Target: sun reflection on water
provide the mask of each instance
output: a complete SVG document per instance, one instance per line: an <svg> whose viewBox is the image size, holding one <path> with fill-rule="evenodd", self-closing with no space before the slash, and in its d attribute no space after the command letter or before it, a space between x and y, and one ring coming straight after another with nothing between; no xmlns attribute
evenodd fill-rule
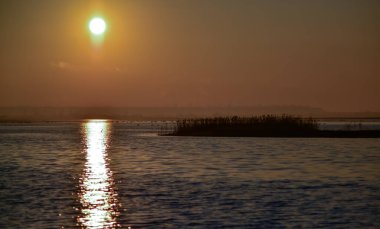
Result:
<svg viewBox="0 0 380 229"><path fill-rule="evenodd" d="M117 204L117 194L114 189L114 182L112 176L112 172L109 167L107 150L110 139L111 123L106 120L88 120L82 126L83 140L85 144L85 149L86 159L85 168L80 183L80 191L79 195L81 206L81 214L78 218L78 222L82 224L83 227L90 228L113 228L118 227L116 219L118 215Z"/></svg>

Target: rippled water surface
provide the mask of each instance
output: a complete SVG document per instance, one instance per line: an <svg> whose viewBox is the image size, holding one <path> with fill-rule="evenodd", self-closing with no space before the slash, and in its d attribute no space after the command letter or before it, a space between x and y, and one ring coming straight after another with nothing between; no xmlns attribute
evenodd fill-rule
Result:
<svg viewBox="0 0 380 229"><path fill-rule="evenodd" d="M0 228L69 228L77 226L92 228L222 228L283 228L287 227L310 228L380 228L380 139L246 138L164 137L156 135L158 123L136 123L90 120L85 122L58 123L0 124Z"/></svg>

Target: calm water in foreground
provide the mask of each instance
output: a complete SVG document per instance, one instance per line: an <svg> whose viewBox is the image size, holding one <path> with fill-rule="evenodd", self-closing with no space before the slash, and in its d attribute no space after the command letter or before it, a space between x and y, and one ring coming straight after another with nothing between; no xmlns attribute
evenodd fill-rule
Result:
<svg viewBox="0 0 380 229"><path fill-rule="evenodd" d="M229 138L159 137L151 123L138 123L93 121L61 123L0 124L0 228L71 228L77 226L92 228L111 228L115 227L148 228L282 228L288 227L303 228L380 228L380 139L374 139Z"/></svg>

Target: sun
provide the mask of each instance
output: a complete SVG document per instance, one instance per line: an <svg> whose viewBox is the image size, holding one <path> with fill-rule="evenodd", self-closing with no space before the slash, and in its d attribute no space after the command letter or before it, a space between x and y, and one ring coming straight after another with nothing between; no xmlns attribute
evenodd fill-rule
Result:
<svg viewBox="0 0 380 229"><path fill-rule="evenodd" d="M89 30L90 30L92 34L97 35L101 35L105 32L106 28L106 23L103 19L99 17L94 17L96 18L91 19L89 23Z"/></svg>

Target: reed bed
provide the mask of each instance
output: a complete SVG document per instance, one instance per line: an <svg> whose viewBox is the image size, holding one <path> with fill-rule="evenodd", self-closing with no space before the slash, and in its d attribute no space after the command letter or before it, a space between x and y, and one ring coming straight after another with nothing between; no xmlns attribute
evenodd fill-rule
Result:
<svg viewBox="0 0 380 229"><path fill-rule="evenodd" d="M231 117L224 117L204 118L188 119L178 120L175 128L173 132L165 135L184 136L291 136L308 136L315 135L319 130L317 121L311 118L304 118L287 115L278 116L274 115L260 115L262 116L244 117L233 116Z"/></svg>

